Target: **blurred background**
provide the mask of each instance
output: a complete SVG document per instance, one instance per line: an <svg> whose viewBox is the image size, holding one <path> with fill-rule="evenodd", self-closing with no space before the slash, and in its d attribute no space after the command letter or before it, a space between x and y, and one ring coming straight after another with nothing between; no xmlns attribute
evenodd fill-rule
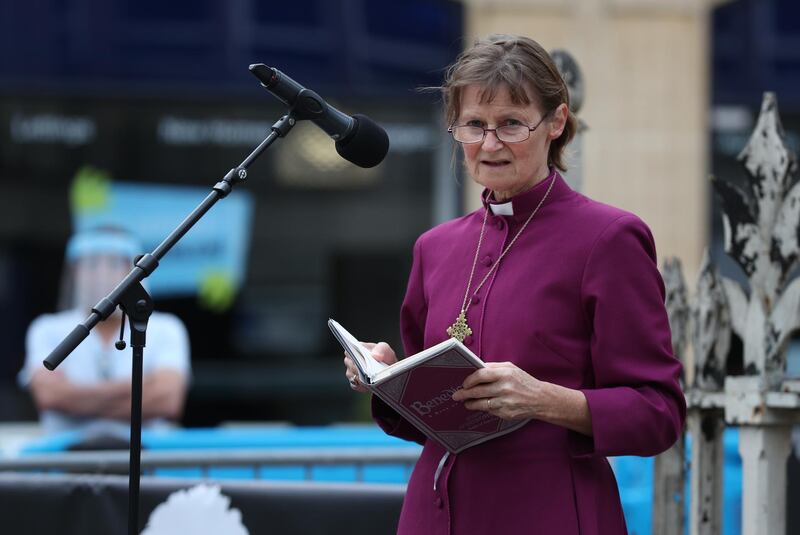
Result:
<svg viewBox="0 0 800 535"><path fill-rule="evenodd" d="M221 202L166 258L150 281L158 310L176 313L188 327L191 342L193 377L183 422L186 426L212 426L230 420L277 420L305 425L365 418L342 377L341 353L325 322L332 316L360 335L399 344L397 322L414 239L435 222L458 215L458 187L450 168L451 147L441 128L436 97L419 94L417 87L440 84L442 68L455 58L463 42L463 5L444 1L399 3L336 1L267 2L78 1L32 3L3 2L0 8L0 93L0 179L5 187L0 204L0 304L5 342L0 354L0 419L36 419L27 395L16 387L15 376L23 361L25 328L36 315L56 309L66 241L74 229L108 223L127 225L151 251L231 167L236 166L262 140L286 109L247 71L248 64L260 62L277 67L348 113L366 113L389 131L393 151L379 168L359 169L336 155L332 141L311 124L303 124L257 159L240 191Z"/></svg>
<svg viewBox="0 0 800 535"><path fill-rule="evenodd" d="M248 64L260 62L280 69L348 113L366 113L388 130L392 146L385 162L370 171L357 168L336 156L331 141L312 125L301 125L260 157L235 195L220 202L181 247L169 254L150 282L158 310L176 313L190 330L193 376L182 424L202 428L232 421L275 421L315 425L367 419L367 408L350 391L342 375L341 353L324 323L331 316L363 339L384 340L399 348L398 317L415 237L436 223L459 215L477 203L477 190L463 179L442 121L438 96L417 89L442 83L443 69L473 37L495 32L528 34L549 49L564 48L576 59L584 78L584 105L579 115L588 127L571 153L572 172L588 195L637 212L652 227L662 256L681 256L691 286L707 243L727 276L742 277L721 253L722 228L708 179L711 174L736 180L744 176L735 158L751 132L764 90L776 91L790 146L797 151L800 129L800 5L790 0L464 0L407 0L381 3L362 0L229 1L81 0L5 1L0 4L0 315L4 343L0 347L0 421L33 421L37 416L27 393L18 388L15 377L23 362L25 330L34 316L57 309L65 243L74 230L99 222L124 223L151 250L209 192L212 185L256 147L285 109L248 73Z"/></svg>

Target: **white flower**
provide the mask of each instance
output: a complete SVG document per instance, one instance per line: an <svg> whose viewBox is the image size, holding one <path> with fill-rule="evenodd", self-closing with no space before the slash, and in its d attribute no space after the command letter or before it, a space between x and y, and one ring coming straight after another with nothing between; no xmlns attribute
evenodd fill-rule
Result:
<svg viewBox="0 0 800 535"><path fill-rule="evenodd" d="M221 494L219 486L201 484L188 489L179 490L171 494L164 503L158 505L150 516L146 527L141 535L173 535L177 533L188 535L249 535L241 520L241 512L237 509L230 509L230 498Z"/></svg>

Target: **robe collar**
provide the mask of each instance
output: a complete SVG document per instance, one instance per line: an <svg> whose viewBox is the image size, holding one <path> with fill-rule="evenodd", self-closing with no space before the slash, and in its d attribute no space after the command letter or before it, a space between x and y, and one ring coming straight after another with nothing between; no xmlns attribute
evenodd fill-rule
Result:
<svg viewBox="0 0 800 535"><path fill-rule="evenodd" d="M547 191L551 180L556 179L552 189L542 208L556 199L561 198L571 190L556 169L552 168L548 177L541 181L530 189L513 197L507 201L500 202L493 199L492 191L485 188L482 193L482 203L485 209L490 210L493 216L510 216L515 220L526 219L539 203Z"/></svg>

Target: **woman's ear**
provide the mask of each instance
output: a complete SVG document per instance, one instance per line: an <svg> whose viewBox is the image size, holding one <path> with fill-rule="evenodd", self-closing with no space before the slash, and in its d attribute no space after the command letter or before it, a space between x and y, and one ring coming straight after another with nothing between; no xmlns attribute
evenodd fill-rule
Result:
<svg viewBox="0 0 800 535"><path fill-rule="evenodd" d="M562 103L553 110L551 119L548 123L548 137L550 140L554 140L560 137L565 127L569 112L567 105L568 104Z"/></svg>

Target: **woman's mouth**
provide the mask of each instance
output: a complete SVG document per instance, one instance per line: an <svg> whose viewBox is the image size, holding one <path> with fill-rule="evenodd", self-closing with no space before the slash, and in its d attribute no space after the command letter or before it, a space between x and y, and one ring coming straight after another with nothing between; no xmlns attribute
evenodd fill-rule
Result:
<svg viewBox="0 0 800 535"><path fill-rule="evenodd" d="M511 163L507 160L481 160L481 164L486 165L486 166L495 168L502 167Z"/></svg>

